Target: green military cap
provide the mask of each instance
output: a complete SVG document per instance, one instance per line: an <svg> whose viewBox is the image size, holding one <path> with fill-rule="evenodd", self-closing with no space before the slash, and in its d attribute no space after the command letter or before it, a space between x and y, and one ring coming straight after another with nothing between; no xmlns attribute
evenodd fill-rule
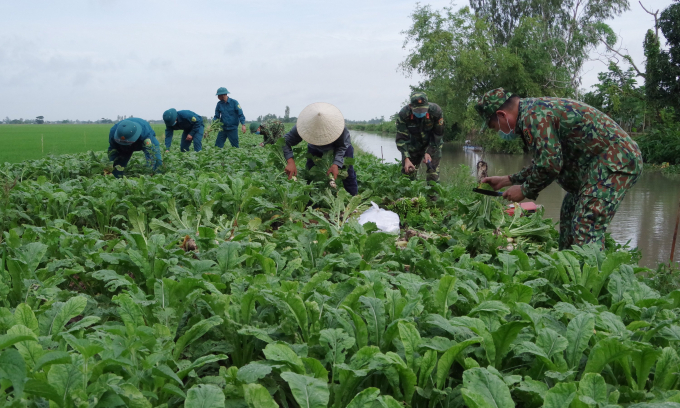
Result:
<svg viewBox="0 0 680 408"><path fill-rule="evenodd" d="M410 104L411 108L414 113L426 113L429 108L429 102L427 96L424 92L417 92L412 94L410 100Z"/></svg>
<svg viewBox="0 0 680 408"><path fill-rule="evenodd" d="M136 122L129 120L124 120L118 123L114 139L117 143L126 145L130 145L134 143L139 137L141 135L142 129Z"/></svg>
<svg viewBox="0 0 680 408"><path fill-rule="evenodd" d="M256 133L258 128L259 128L261 124L258 122L252 122L251 124L250 122L249 128L251 133Z"/></svg>
<svg viewBox="0 0 680 408"><path fill-rule="evenodd" d="M513 94L504 90L503 88L497 88L484 94L475 107L476 110L487 124L490 119Z"/></svg>
<svg viewBox="0 0 680 408"><path fill-rule="evenodd" d="M225 87L221 87L217 89L216 95L225 95L231 93Z"/></svg>
<svg viewBox="0 0 680 408"><path fill-rule="evenodd" d="M163 113L163 120L165 123L167 127L172 127L175 123L177 120L177 113L176 109L172 108L167 110Z"/></svg>

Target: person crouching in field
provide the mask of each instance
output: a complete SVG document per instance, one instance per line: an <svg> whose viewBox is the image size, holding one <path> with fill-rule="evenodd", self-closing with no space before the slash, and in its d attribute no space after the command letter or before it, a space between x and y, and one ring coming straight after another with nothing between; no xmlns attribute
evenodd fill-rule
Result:
<svg viewBox="0 0 680 408"><path fill-rule="evenodd" d="M617 123L605 114L590 106L570 99L550 97L522 98L498 88L486 93L475 107L487 126L497 131L502 139L511 140L521 137L524 143L533 153L533 163L512 175L482 178L482 183L489 183L495 190L512 185L502 196L512 202L519 202L527 198L536 199L539 193L555 180L567 193L563 201L561 210L559 248L565 249L593 242L604 248L605 232L627 191L632 188L642 173L643 161L639 147Z"/></svg>
<svg viewBox="0 0 680 408"><path fill-rule="evenodd" d="M259 144L262 146L269 144L274 144L279 138L283 137L285 129L284 125L281 121L274 119L269 119L262 123L263 124L258 124L256 134L261 134L263 137L263 142Z"/></svg>
<svg viewBox="0 0 680 408"><path fill-rule="evenodd" d="M117 178L124 176L124 172L116 168L117 166L126 167L134 151L143 151L147 161L147 165L155 171L163 165L161 154L160 145L153 130L148 122L139 118L131 118L122 121L114 125L111 129L109 135L109 142L108 155L114 166L113 175Z"/></svg>
<svg viewBox="0 0 680 408"><path fill-rule="evenodd" d="M429 102L426 94L422 92L417 92L411 95L410 104L402 108L398 115L396 122L397 131L396 138L396 145L402 156L402 172L415 180L420 163L425 163L427 167L426 181L439 182L439 166L442 154L444 127L443 112L439 105Z"/></svg>
<svg viewBox="0 0 680 408"><path fill-rule="evenodd" d="M223 130L218 133L215 142L215 147L223 148L226 140L229 139L231 146L237 148L239 147L238 124L241 123L243 133L246 132L245 122L246 120L240 105L236 100L228 97L229 91L224 87L220 87L216 94L219 100L216 106L214 120L221 120L223 124Z"/></svg>
<svg viewBox="0 0 680 408"><path fill-rule="evenodd" d="M297 120L297 124L284 137L286 142L283 148L284 157L287 161L285 171L289 179L297 175L297 169L294 159L292 147L304 140L308 143L307 152L316 157L322 157L324 152L332 150L334 154L334 160L327 172L337 179L339 169L343 167L345 158L353 158L354 151L349 132L345 125L344 117L338 108L328 103L315 103L306 107L300 114ZM358 194L357 176L354 168L351 164L348 168L348 176L343 181L344 188L350 195L354 196ZM311 169L314 165L313 159L307 158L306 169Z"/></svg>
<svg viewBox="0 0 680 408"><path fill-rule="evenodd" d="M201 116L189 110L182 110L178 111L173 108L166 110L163 114L163 120L166 124L165 137L165 141L166 153L170 149L172 142L174 130L183 130L180 145L180 150L184 152L188 151L190 145L193 143L195 152L202 151L202 141L204 130L204 124Z"/></svg>

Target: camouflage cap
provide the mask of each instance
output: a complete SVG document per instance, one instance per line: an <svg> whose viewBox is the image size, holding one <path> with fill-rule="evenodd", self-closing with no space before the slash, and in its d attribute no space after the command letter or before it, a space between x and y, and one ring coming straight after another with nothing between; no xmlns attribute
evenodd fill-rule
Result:
<svg viewBox="0 0 680 408"><path fill-rule="evenodd" d="M416 92L411 95L410 100L410 104L411 108L414 113L424 113L428 111L429 107L429 102L427 96L424 92Z"/></svg>
<svg viewBox="0 0 680 408"><path fill-rule="evenodd" d="M497 88L484 94L475 106L476 110L487 124L491 118L500 108L513 94L504 90L503 88Z"/></svg>

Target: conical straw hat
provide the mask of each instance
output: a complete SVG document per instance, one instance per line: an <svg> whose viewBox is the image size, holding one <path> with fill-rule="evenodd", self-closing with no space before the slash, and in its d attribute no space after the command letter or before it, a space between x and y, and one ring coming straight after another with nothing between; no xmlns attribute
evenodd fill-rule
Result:
<svg viewBox="0 0 680 408"><path fill-rule="evenodd" d="M340 137L344 129L345 125L344 117L338 108L328 103L319 102L308 105L299 115L297 121L297 130L302 139L311 144L319 146L330 144Z"/></svg>

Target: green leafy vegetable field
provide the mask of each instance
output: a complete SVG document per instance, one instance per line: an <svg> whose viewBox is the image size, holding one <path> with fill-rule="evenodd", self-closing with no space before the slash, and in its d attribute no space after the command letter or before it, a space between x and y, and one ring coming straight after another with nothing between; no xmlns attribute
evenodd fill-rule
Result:
<svg viewBox="0 0 680 408"><path fill-rule="evenodd" d="M124 179L113 179L104 153L84 153L0 166L0 222L2 227L0 297L0 406L62 407L328 407L613 408L617 406L679 408L680 291L662 295L638 278L637 254L610 244L604 253L590 247L557 253L555 228L539 214L523 217L506 215L499 199L470 195L469 169L461 169L452 185L430 186L401 177L397 165L384 165L369 155L359 154L355 161L362 195L352 198L343 191L330 190L324 171L301 172L298 181L286 181L278 146L165 154L163 174L151 175L136 152ZM375 224L359 225L355 219L372 201L399 213L405 226L399 237L375 231ZM305 163L304 146L295 149L299 168Z"/></svg>

